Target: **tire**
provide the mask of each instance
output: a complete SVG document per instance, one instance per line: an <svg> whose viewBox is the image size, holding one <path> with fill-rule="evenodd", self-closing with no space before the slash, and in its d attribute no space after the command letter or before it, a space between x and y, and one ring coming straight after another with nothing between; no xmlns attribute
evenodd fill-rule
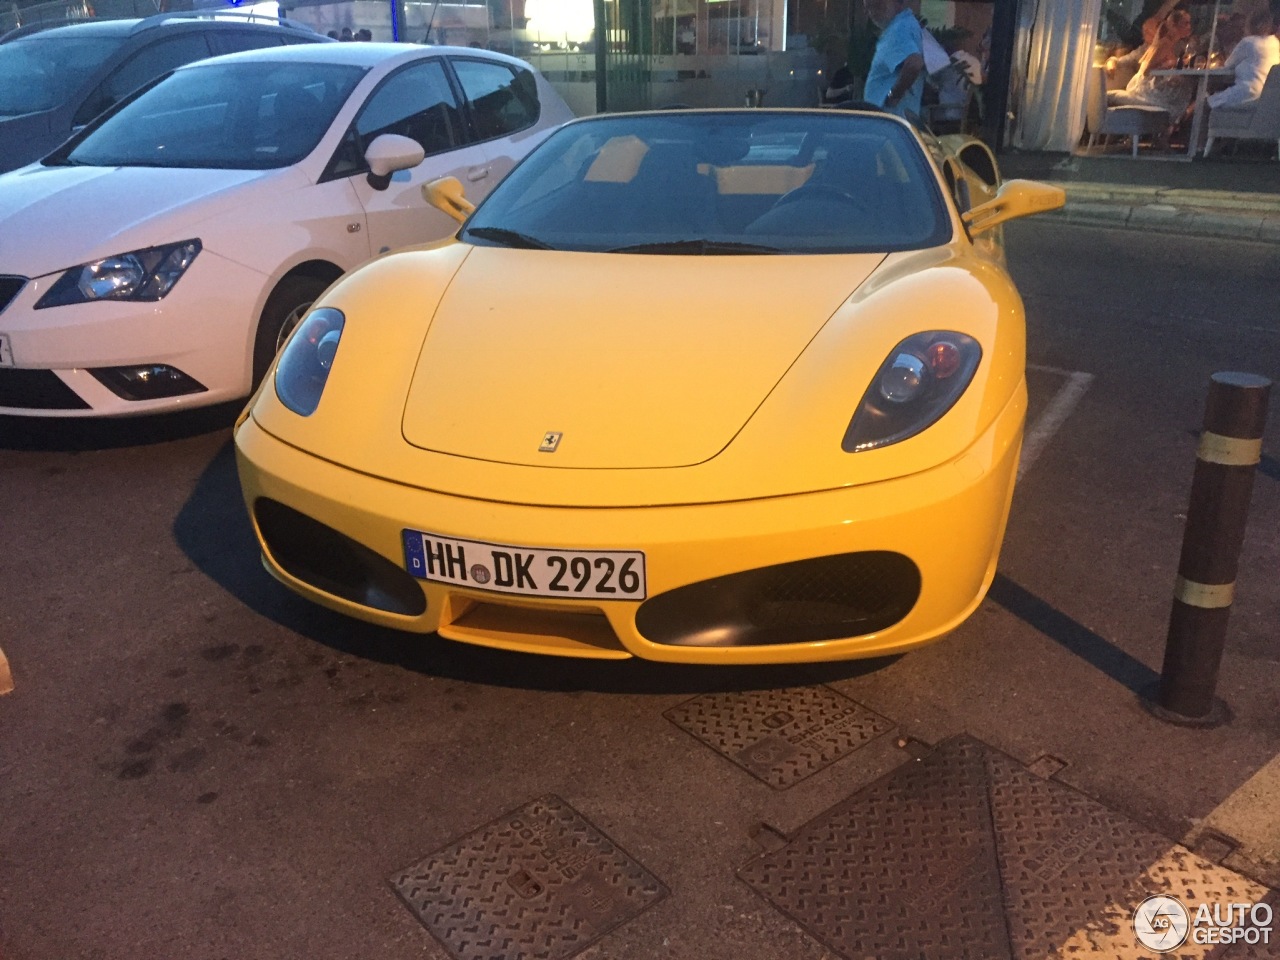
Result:
<svg viewBox="0 0 1280 960"><path fill-rule="evenodd" d="M325 281L306 276L293 276L283 278L268 298L258 325L254 346L252 386L254 390L262 380L282 343L314 301L329 286Z"/></svg>

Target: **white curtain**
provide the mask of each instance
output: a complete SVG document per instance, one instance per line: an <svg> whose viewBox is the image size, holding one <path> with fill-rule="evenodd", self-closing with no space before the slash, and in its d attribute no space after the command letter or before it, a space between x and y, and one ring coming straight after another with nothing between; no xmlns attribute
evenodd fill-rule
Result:
<svg viewBox="0 0 1280 960"><path fill-rule="evenodd" d="M1013 98L1018 120L1013 133L1013 145L1021 149L1060 152L1069 152L1075 148L1084 129L1086 84L1093 57L1103 0L1021 0L1015 72L1023 72L1020 83L1015 83L1011 95L1020 87L1021 97Z"/></svg>

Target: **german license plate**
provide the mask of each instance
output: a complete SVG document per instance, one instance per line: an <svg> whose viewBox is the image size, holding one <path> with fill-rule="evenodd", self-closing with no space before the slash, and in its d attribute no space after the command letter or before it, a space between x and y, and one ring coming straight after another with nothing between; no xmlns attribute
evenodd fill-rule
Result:
<svg viewBox="0 0 1280 960"><path fill-rule="evenodd" d="M11 346L8 336L4 334L0 334L0 367L10 367L14 366L14 361Z"/></svg>
<svg viewBox="0 0 1280 960"><path fill-rule="evenodd" d="M406 568L411 575L424 580L491 591L537 597L605 600L643 600L646 594L644 553L639 551L591 551L535 548L451 538L405 528L403 532Z"/></svg>

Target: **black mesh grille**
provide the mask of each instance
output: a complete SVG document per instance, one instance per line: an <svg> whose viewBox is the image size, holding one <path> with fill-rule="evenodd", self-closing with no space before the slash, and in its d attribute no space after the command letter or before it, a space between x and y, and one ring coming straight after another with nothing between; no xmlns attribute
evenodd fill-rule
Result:
<svg viewBox="0 0 1280 960"><path fill-rule="evenodd" d="M906 558L895 554L866 552L829 557L816 562L801 562L771 568L756 593L745 597L748 618L760 627L777 627L878 619L886 605L898 607L905 588L909 591L914 568Z"/></svg>
<svg viewBox="0 0 1280 960"><path fill-rule="evenodd" d="M90 405L84 401L53 372L48 370L0 368L0 407L27 409L60 410L88 409Z"/></svg>
<svg viewBox="0 0 1280 960"><path fill-rule="evenodd" d="M917 600L921 586L920 571L908 557L887 551L867 551L797 561L720 577L681 587L647 600L637 613L636 626L649 641L671 645L728 646L799 643L859 636L887 628L907 615Z"/></svg>
<svg viewBox="0 0 1280 960"><path fill-rule="evenodd" d="M271 556L287 573L321 591L364 606L408 616L420 616L426 609L425 595L418 584L405 570L356 541L282 503L266 498L255 500L254 512L263 541Z"/></svg>
<svg viewBox="0 0 1280 960"><path fill-rule="evenodd" d="M26 277L0 275L0 311L4 310L8 305L15 298L26 282Z"/></svg>

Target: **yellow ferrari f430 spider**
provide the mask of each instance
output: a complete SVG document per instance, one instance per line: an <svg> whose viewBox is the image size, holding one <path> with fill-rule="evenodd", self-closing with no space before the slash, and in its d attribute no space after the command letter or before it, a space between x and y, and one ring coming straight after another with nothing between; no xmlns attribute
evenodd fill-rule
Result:
<svg viewBox="0 0 1280 960"><path fill-rule="evenodd" d="M868 657L906 650L955 629L979 604L993 577L1015 480L1026 407L1024 307L1004 267L1002 222L1062 205L1062 191L1026 181L1001 182L995 159L982 143L959 137L936 140L895 117L867 111L673 110L592 117L560 127L473 210L457 180L434 181L423 192L462 223L454 239L384 255L341 278L305 314L235 429L241 483L267 569L292 590L332 609L390 627L507 649L598 658L641 657L688 663L754 663Z"/></svg>

